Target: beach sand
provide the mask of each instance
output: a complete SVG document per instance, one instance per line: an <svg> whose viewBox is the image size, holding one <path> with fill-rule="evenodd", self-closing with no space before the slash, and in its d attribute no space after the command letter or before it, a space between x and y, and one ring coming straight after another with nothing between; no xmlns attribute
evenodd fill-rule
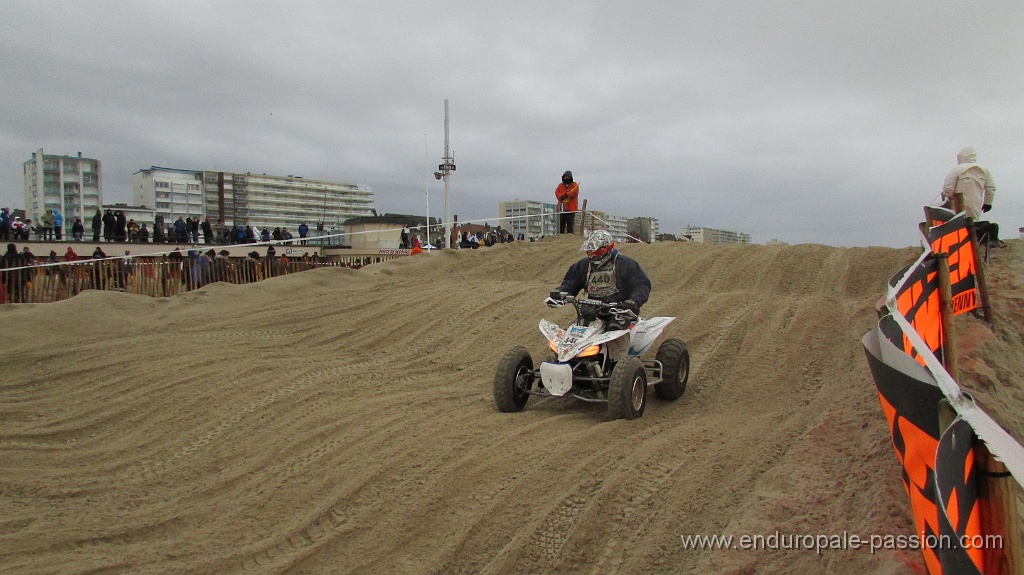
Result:
<svg viewBox="0 0 1024 575"><path fill-rule="evenodd" d="M922 561L918 551L827 550L823 551L685 550L681 535L880 535L913 533L908 501L860 340L878 319L874 308L889 277L917 256L919 249L667 244L620 246L645 267L655 286L645 316L676 316L662 336L686 340L693 360L684 397L670 404L652 397L642 420L610 422L603 404L532 398L521 414L498 413L490 389L498 359L508 347L521 343L542 359L547 345L536 328L541 317L565 324L572 319L572 308L548 309L541 302L578 257L578 237L425 254L360 269L321 269L242 286L219 284L166 300L94 290L55 304L0 305L0 572L7 574L78 573L512 574L517 573L772 573L891 574L920 572ZM964 381L985 408L1017 438L1024 436L1024 348L1024 246L1017 240L995 254L988 271L997 323L994 331L970 315L958 318Z"/></svg>

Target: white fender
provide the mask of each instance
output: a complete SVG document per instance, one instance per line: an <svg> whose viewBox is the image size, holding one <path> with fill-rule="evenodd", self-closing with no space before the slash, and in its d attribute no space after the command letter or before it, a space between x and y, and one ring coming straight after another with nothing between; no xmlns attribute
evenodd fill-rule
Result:
<svg viewBox="0 0 1024 575"><path fill-rule="evenodd" d="M652 317L654 318L640 320L630 331L631 336L629 354L636 356L643 355L651 345L657 338L668 324L673 321L676 317Z"/></svg>

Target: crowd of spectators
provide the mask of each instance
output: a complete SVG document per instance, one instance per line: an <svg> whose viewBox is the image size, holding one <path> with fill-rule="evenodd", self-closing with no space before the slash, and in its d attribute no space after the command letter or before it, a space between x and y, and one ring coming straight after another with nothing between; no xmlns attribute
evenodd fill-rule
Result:
<svg viewBox="0 0 1024 575"><path fill-rule="evenodd" d="M294 237L291 231L284 227L258 229L254 226L239 225L231 228L218 219L214 224L208 216L202 219L198 216L180 217L169 223L159 214L151 224L128 218L122 210L105 209L105 211L97 210L90 220L91 239L95 242L195 244L216 245L242 244L278 240L290 245ZM43 241L85 241L87 228L80 218L76 218L71 227L70 238L64 232L64 218L57 209L48 209L35 225L30 218L22 221L20 217L12 217L8 208L0 210L0 241L27 241L33 239ZM299 243L305 246L310 228L305 222L298 227Z"/></svg>

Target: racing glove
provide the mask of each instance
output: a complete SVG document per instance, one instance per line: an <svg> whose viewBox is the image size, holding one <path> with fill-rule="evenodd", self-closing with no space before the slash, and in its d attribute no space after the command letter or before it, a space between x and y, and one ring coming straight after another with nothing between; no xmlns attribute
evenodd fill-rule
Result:
<svg viewBox="0 0 1024 575"><path fill-rule="evenodd" d="M562 307L565 303L565 293L555 290L550 293L549 297L545 300L545 304L552 308L557 307Z"/></svg>

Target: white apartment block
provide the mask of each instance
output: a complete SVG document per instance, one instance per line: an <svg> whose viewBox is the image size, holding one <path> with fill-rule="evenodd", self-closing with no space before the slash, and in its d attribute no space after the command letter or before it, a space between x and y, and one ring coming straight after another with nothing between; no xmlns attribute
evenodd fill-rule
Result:
<svg viewBox="0 0 1024 575"><path fill-rule="evenodd" d="M367 186L308 179L297 176L278 176L262 174L188 170L153 166L134 175L134 199L136 204L154 208L157 216L163 216L165 223L170 226L178 217L209 217L213 225L222 219L227 226L249 225L272 230L279 227L289 230L296 236L300 224L307 223L311 236L317 235L318 224L324 224L324 230L342 231L342 222L350 218L373 215L373 192Z"/></svg>
<svg viewBox="0 0 1024 575"><path fill-rule="evenodd" d="M750 243L750 235L743 233L731 231L700 227L694 227L690 226L680 230L679 238L700 243L716 245L726 243Z"/></svg>
<svg viewBox="0 0 1024 575"><path fill-rule="evenodd" d="M627 238L629 219L624 216L609 214L603 211L589 210L586 213L586 219L583 221L582 214L577 214L576 219L576 232L588 233L594 230L603 229L609 231L615 241L619 243L625 242Z"/></svg>
<svg viewBox="0 0 1024 575"><path fill-rule="evenodd" d="M133 177L133 197L136 205L154 209L155 216L162 216L166 225L170 225L180 217L186 219L196 216L205 217L202 185L202 172L191 170L158 167L154 166L135 173Z"/></svg>
<svg viewBox="0 0 1024 575"><path fill-rule="evenodd" d="M204 171L202 177L204 187L206 215L214 222L221 218L228 226L251 225L272 230L279 227L291 231L296 237L299 224L306 223L309 227L311 236L317 235L318 224L326 231L343 232L343 223L346 219L375 215L373 191L367 186L310 179L297 176L278 176L263 174Z"/></svg>
<svg viewBox="0 0 1024 575"><path fill-rule="evenodd" d="M46 155L40 147L23 165L24 175L24 196L26 217L37 224L41 215L48 209L59 209L65 218L64 232L68 234L75 219L81 218L84 225L102 205L102 191L101 162L96 159L82 157L80 151L76 156Z"/></svg>
<svg viewBox="0 0 1024 575"><path fill-rule="evenodd" d="M557 235L558 227L556 208L556 204L533 201L514 200L506 202L500 202L498 211L499 223L502 229L507 230L515 237L522 233L526 240L537 239L541 237Z"/></svg>

